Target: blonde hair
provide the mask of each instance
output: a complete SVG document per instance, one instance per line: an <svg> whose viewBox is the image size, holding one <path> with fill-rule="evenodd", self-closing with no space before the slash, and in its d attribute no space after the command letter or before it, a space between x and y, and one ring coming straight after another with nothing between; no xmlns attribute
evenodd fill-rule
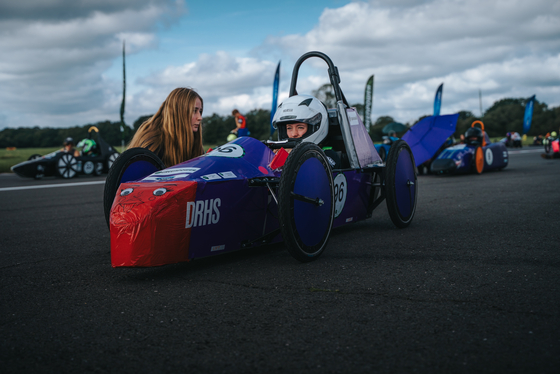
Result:
<svg viewBox="0 0 560 374"><path fill-rule="evenodd" d="M166 167L172 166L201 155L204 153L202 142L202 127L200 126L197 132L193 132L191 123L195 108L196 98L200 99L203 107L203 99L194 90L187 88L177 88L170 93L157 112L140 126L129 145L128 148L142 147L160 155Z"/></svg>

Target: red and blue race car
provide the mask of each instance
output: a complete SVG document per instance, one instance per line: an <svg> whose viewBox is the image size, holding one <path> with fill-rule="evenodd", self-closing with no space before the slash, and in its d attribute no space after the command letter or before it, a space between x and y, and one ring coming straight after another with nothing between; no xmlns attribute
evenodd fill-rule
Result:
<svg viewBox="0 0 560 374"><path fill-rule="evenodd" d="M110 172L105 187L104 208L111 235L111 259L113 267L130 266L156 266L186 261L284 240L290 255L303 262L314 260L324 252L332 229L366 219L371 216L373 210L385 200L392 220L397 227L407 227L415 215L417 192L417 173L412 153L405 141L398 140L391 146L386 163L381 160L355 108L350 108L340 88L338 70L329 57L320 52L309 52L300 57L294 66L289 98L279 106L273 122L278 125L279 141L261 141L248 137L240 137L201 156L166 169L156 155L146 149L136 148L128 150L119 157ZM329 77L338 102L336 108L327 108L318 100L306 95L297 95L296 86L300 64L312 56L327 62ZM290 138L280 126L289 122L305 122L312 131L303 138ZM297 111L311 115L300 116Z"/></svg>

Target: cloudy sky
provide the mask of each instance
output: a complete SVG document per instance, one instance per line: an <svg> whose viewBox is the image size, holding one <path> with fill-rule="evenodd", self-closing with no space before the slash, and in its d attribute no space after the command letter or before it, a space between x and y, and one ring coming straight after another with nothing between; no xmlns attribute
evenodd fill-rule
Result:
<svg viewBox="0 0 560 374"><path fill-rule="evenodd" d="M244 112L257 108L271 109L273 76L277 63L281 61L280 99L287 97L294 62L306 51L319 50L330 56L341 74L341 87L350 103L362 102L365 83L370 75L375 74L372 120L387 114L402 122L412 122L420 116L432 113L435 91L440 83L444 82L442 114L468 110L479 116L479 89L484 110L503 97L535 97L551 106L560 106L560 2L551 0L375 0L367 1L331 0L278 0L273 2L257 0L8 0L0 3L0 128L28 126L68 127L105 120L118 121L122 90L122 42L127 41L127 91L125 120L130 126L139 116L154 113L172 89L185 86L195 88L205 100L205 115L230 113L234 107ZM307 61L300 72L297 89L301 93L309 93L328 81L325 64L317 59Z"/></svg>

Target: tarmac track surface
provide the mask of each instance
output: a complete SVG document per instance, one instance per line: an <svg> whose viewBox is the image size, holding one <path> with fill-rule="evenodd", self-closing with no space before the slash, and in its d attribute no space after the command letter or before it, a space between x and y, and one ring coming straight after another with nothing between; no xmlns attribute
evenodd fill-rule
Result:
<svg viewBox="0 0 560 374"><path fill-rule="evenodd" d="M312 263L302 264L293 259L281 244L175 265L145 269L112 268L110 264L110 239L102 211L102 184L6 191L6 187L67 183L56 179L34 181L0 174L0 369L2 373L56 373L103 372L142 373L252 373L256 372L317 373L505 373L556 373L560 364L560 190L560 160L543 160L536 152L510 154L510 165L504 171L462 176L420 176L417 213L409 229L395 229L383 203L371 219L334 230L325 254ZM104 178L75 178L71 183L100 181Z"/></svg>

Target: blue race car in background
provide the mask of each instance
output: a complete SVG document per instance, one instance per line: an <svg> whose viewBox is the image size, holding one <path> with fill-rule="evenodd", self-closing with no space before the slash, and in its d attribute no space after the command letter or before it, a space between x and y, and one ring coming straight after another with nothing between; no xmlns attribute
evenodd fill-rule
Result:
<svg viewBox="0 0 560 374"><path fill-rule="evenodd" d="M465 144L459 144L446 149L431 163L431 172L436 174L457 173L475 173L480 174L484 171L495 169L502 169L508 166L508 152L506 147L503 142L492 143L484 130L484 124L480 121L475 121L465 133ZM481 128L475 127L475 124L480 124Z"/></svg>
<svg viewBox="0 0 560 374"><path fill-rule="evenodd" d="M376 150L383 161L385 162L387 156L389 152L390 148L392 144L399 140L399 138L395 136L390 135L388 136L383 136L383 142L380 144L375 144L375 146Z"/></svg>

